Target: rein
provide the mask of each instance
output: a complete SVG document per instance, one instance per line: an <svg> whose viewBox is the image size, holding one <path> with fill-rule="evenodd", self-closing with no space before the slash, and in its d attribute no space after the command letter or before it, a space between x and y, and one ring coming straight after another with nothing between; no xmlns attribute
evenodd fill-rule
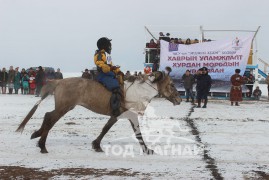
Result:
<svg viewBox="0 0 269 180"><path fill-rule="evenodd" d="M159 92L159 90L147 82L145 80L146 85L147 84L158 92Z"/></svg>
<svg viewBox="0 0 269 180"><path fill-rule="evenodd" d="M149 85L151 87L158 92L159 92L159 90L147 82L145 81L142 83L145 83ZM126 95L127 90L133 85L135 81L131 83L130 86L127 87L125 93Z"/></svg>

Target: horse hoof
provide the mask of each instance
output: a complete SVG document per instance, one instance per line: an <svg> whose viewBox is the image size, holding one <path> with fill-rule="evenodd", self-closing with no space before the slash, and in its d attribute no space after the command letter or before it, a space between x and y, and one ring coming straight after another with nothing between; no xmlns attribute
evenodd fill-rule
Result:
<svg viewBox="0 0 269 180"><path fill-rule="evenodd" d="M92 143L92 148L97 152L103 152L102 148L100 147L100 143L98 143L95 139Z"/></svg>
<svg viewBox="0 0 269 180"><path fill-rule="evenodd" d="M41 149L41 151L39 151L43 154L45 154L49 152L45 149Z"/></svg>
<svg viewBox="0 0 269 180"><path fill-rule="evenodd" d="M95 148L95 152L104 152L101 148L97 148L96 150Z"/></svg>
<svg viewBox="0 0 269 180"><path fill-rule="evenodd" d="M148 149L145 151L143 152L147 154L149 155L151 155L155 154L154 150Z"/></svg>
<svg viewBox="0 0 269 180"><path fill-rule="evenodd" d="M35 139L35 138L39 137L37 133L37 131L36 131L31 135L31 139Z"/></svg>

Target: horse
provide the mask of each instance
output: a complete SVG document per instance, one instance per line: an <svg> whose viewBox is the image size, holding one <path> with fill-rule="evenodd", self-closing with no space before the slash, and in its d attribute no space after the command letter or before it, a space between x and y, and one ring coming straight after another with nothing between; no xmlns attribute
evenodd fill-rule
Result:
<svg viewBox="0 0 269 180"><path fill-rule="evenodd" d="M41 149L40 153L48 153L46 146L46 140L50 130L61 117L78 105L82 106L96 113L109 116L111 116L103 128L100 134L92 143L92 148L97 152L101 152L103 151L100 145L102 139L109 130L117 121L118 117L113 116L110 104L110 98L112 93L105 88L102 84L94 80L86 79L78 77L71 78L67 78L59 80L54 80L49 82L42 88L41 95L41 99L37 102L24 119L19 126L16 132L23 132L25 126L31 118L42 101L51 94L54 95L55 104L55 108L53 111L45 113L44 119L40 129L36 131L31 135L31 139L40 137L37 146ZM158 94L170 101L175 105L178 105L182 101L177 90L176 89L171 78L163 72L159 72L155 72L153 76L148 76L142 79L144 80L135 79L133 82L125 81L123 93L124 97L124 101L121 105L120 112L121 116L130 110L133 112L143 112L151 100ZM129 118L132 128L139 143L145 154L153 154L154 152L146 146L141 133L139 125L138 118Z"/></svg>

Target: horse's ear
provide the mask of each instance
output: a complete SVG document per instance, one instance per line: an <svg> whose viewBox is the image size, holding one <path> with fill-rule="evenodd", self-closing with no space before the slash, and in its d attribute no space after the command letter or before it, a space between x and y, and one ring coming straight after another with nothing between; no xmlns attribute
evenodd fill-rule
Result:
<svg viewBox="0 0 269 180"><path fill-rule="evenodd" d="M151 82L154 83L155 83L161 80L161 78L162 80L164 76L163 72L159 71L153 73L154 77L153 81Z"/></svg>
<svg viewBox="0 0 269 180"><path fill-rule="evenodd" d="M165 69L165 75L169 76L169 75L172 71L171 67L167 66Z"/></svg>

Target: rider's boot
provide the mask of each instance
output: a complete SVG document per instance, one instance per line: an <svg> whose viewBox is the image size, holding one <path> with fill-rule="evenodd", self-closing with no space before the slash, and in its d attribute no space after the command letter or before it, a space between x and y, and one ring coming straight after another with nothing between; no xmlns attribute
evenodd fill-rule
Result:
<svg viewBox="0 0 269 180"><path fill-rule="evenodd" d="M121 105L122 95L120 88L116 88L118 89L114 89L112 92L112 95L110 99L110 104L112 111L112 115L117 117L118 116L120 115L120 109Z"/></svg>

